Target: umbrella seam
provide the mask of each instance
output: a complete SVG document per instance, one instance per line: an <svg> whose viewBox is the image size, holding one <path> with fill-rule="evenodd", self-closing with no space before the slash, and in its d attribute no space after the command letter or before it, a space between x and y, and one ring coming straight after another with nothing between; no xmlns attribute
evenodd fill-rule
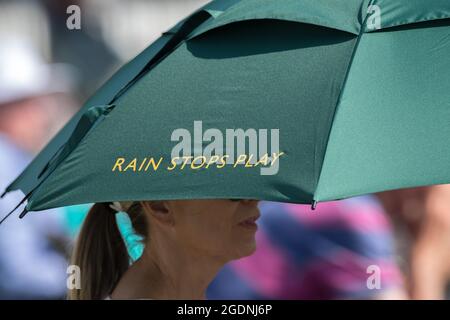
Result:
<svg viewBox="0 0 450 320"><path fill-rule="evenodd" d="M356 53L363 35L365 34L364 30L369 16L367 9L373 4L375 0L370 0L365 11L366 12L365 17L355 44L347 69L341 89L331 118L330 127L326 141L324 154L322 163L321 163L317 180L313 197L312 205L314 206L318 203L317 195L317 191L320 184L320 181L322 174L323 165L325 162L326 157L330 138L334 122L344 91L347 83ZM313 157L316 158L316 151ZM315 166L313 170L316 170Z"/></svg>
<svg viewBox="0 0 450 320"><path fill-rule="evenodd" d="M208 11L204 10L200 10L195 13L187 19L185 23L179 29L157 53L148 62L137 74L135 77L130 80L127 84L122 87L112 99L109 104L113 103L118 99L131 87L136 83L169 55L175 51L181 44L185 42L186 38L197 28L206 21L213 17ZM189 26L189 23L194 23L196 25L190 30L183 30ZM199 17L201 21L197 24L195 22L195 17ZM202 18L201 15L206 13L208 17ZM178 35L180 38L178 41L176 38ZM188 32L183 35L184 31ZM174 44L171 43L173 40Z"/></svg>

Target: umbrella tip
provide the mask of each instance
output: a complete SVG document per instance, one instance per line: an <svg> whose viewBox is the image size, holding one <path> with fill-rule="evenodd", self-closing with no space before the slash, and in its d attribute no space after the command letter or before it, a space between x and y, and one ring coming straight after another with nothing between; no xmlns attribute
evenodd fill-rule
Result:
<svg viewBox="0 0 450 320"><path fill-rule="evenodd" d="M20 219L24 218L25 216L28 212L28 211L25 207L24 209L20 215L19 216Z"/></svg>
<svg viewBox="0 0 450 320"><path fill-rule="evenodd" d="M27 199L28 195L24 197L16 207L12 209L9 213L2 218L0 222L0 225L7 219L11 216L11 214L17 210L24 202ZM20 214L20 218L22 218L26 213L27 212L23 212ZM28 210L26 209L26 207L24 211Z"/></svg>
<svg viewBox="0 0 450 320"><path fill-rule="evenodd" d="M0 198L3 198L8 192L8 191L6 188L5 190L0 196Z"/></svg>
<svg viewBox="0 0 450 320"><path fill-rule="evenodd" d="M317 201L315 200L314 199L311 205L311 210L315 210L317 206Z"/></svg>

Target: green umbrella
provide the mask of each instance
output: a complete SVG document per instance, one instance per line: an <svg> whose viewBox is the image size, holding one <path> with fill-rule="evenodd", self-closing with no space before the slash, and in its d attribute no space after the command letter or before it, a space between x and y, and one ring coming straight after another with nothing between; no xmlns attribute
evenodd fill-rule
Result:
<svg viewBox="0 0 450 320"><path fill-rule="evenodd" d="M309 204L387 190L450 182L450 1L446 0L240 0L221 0L211 2L172 28L114 75L83 107L6 190L22 189L28 201L24 212L82 203L156 199L249 198Z"/></svg>

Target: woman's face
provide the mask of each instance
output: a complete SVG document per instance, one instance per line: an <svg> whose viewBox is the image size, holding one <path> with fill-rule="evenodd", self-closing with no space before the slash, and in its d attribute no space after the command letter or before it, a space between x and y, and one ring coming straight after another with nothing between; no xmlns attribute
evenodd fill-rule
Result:
<svg viewBox="0 0 450 320"><path fill-rule="evenodd" d="M173 201L166 201L167 208L173 219L172 233L177 241L182 245L201 253L219 258L227 261L247 256L253 253L256 249L255 236L257 226L255 222L259 217L258 200L240 200L236 201L228 200L175 200Z"/></svg>

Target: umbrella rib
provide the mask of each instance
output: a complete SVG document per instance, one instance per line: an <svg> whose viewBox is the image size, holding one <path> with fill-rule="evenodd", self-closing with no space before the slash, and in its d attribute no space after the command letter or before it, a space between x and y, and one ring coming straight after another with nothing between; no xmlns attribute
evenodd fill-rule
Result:
<svg viewBox="0 0 450 320"><path fill-rule="evenodd" d="M326 141L325 147L325 151L322 163L321 162L318 177L311 207L313 211L317 205L318 201L316 198L316 194L320 181L323 165L325 161L327 151L333 125L335 117L343 95L350 73L360 42L362 37L364 33L364 26L366 25L369 15L366 8L366 14L362 24L350 59L344 79L339 95L337 99L335 108L334 109L331 122L330 127ZM368 9L373 4L375 0L370 0L367 7Z"/></svg>

